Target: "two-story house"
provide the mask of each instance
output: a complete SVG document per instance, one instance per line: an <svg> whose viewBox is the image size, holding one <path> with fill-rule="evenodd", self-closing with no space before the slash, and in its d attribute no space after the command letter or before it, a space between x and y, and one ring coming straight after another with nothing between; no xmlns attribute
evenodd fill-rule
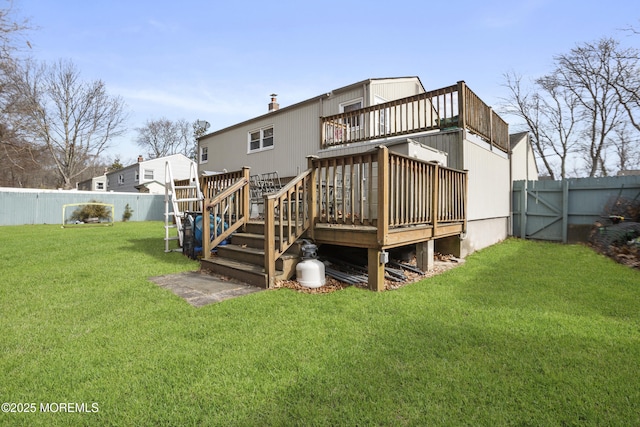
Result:
<svg viewBox="0 0 640 427"><path fill-rule="evenodd" d="M467 231L464 235L448 240L446 249L463 256L475 250L500 241L508 235L512 170L523 171L533 161L531 156L518 156L522 164L511 164L508 125L462 82L435 91L426 91L418 77L401 77L364 80L279 109L274 94L266 114L205 135L199 139L199 171L236 170L248 165L252 175L276 171L284 178L293 177L307 168L307 156L329 157L365 152L381 145L387 146L389 150L424 160L434 160L455 169L468 171Z"/></svg>
<svg viewBox="0 0 640 427"><path fill-rule="evenodd" d="M175 154L159 158L148 160L144 160L142 156L138 156L138 162L120 169L112 171L106 174L106 187L107 191L123 192L141 192L153 194L165 194L165 169L167 161L171 165L172 173L174 179L185 179L189 178L191 165L195 162L182 154Z"/></svg>

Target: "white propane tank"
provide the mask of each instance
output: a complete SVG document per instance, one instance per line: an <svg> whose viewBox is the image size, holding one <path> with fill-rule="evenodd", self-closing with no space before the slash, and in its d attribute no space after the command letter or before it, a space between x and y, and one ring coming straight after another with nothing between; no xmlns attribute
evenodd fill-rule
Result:
<svg viewBox="0 0 640 427"><path fill-rule="evenodd" d="M307 242L301 247L303 260L296 265L296 278L300 285L309 288L317 288L323 286L325 283L325 267L323 263L316 259L317 253L317 246L308 242Z"/></svg>

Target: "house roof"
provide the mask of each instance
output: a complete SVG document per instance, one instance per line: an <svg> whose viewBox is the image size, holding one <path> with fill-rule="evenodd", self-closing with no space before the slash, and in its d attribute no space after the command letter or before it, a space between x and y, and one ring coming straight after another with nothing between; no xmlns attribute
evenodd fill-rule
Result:
<svg viewBox="0 0 640 427"><path fill-rule="evenodd" d="M138 189L139 190L143 188L147 188L151 186L156 185L161 187L165 187L166 186L162 183L156 180L151 180L153 181L148 181L134 186L134 188Z"/></svg>
<svg viewBox="0 0 640 427"><path fill-rule="evenodd" d="M197 139L199 140L222 133L234 128L242 126L261 119L288 111L299 107L305 104L316 102L321 99L323 99L360 86L374 82L388 80L411 79L416 79L420 84L423 90L425 90L423 85L418 76L407 76L403 77L373 78L367 79L338 88L331 91L285 107L283 107L277 110L268 112L264 114L235 124L201 136Z"/></svg>
<svg viewBox="0 0 640 427"><path fill-rule="evenodd" d="M509 135L510 145L512 149L522 141L526 139L524 138L528 135L529 131L525 131L523 132L517 133Z"/></svg>

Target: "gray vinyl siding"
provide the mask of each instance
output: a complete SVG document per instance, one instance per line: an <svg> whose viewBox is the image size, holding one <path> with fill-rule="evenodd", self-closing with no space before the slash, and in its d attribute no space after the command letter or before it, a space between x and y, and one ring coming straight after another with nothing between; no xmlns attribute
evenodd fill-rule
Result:
<svg viewBox="0 0 640 427"><path fill-rule="evenodd" d="M208 161L199 165L199 171L234 171L246 166L251 167L251 174L258 174L277 171L281 177L291 177L297 175L298 171L306 170L306 156L318 151L320 144L320 125L319 121L320 113L320 102L307 104L295 109L281 113L275 112L240 126L234 127L211 138L204 138L200 144L208 147ZM248 138L249 132L273 125L274 133L274 141L273 148L254 152L248 152Z"/></svg>
<svg viewBox="0 0 640 427"><path fill-rule="evenodd" d="M138 183L135 177L136 173L139 169L139 165L135 164L113 172L107 174L107 191L126 192L137 192L135 187ZM124 179L123 183L119 183L119 175L123 175Z"/></svg>
<svg viewBox="0 0 640 427"><path fill-rule="evenodd" d="M461 142L463 133L462 129L457 129L452 131L430 133L420 136L412 136L411 139L440 151L446 152L448 154L447 159L448 167L460 170L465 169L463 155L463 146Z"/></svg>
<svg viewBox="0 0 640 427"><path fill-rule="evenodd" d="M207 147L207 161L198 165L199 172L208 171L216 172L227 171L235 171L247 166L251 169L251 175L277 171L281 177L292 177L307 168L307 156L317 154L320 149L320 118L340 113L340 105L361 98L364 106L372 105L376 95L388 100L410 96L424 91L418 77L393 79L367 80L360 83L348 86L300 103L215 132L200 139L199 147ZM248 133L269 126L274 126L274 148L253 152L248 151Z"/></svg>

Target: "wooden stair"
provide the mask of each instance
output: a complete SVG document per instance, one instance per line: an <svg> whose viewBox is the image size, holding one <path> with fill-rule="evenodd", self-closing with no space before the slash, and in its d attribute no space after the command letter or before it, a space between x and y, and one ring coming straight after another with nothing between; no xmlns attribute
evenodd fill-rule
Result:
<svg viewBox="0 0 640 427"><path fill-rule="evenodd" d="M268 287L268 279L264 267L264 221L250 221L244 232L237 232L232 235L230 244L217 246L217 254L208 259L201 259L201 269L208 272L225 276L256 286L264 288ZM295 275L297 264L300 260L300 246L295 244L282 256L276 260L276 280L287 280Z"/></svg>

